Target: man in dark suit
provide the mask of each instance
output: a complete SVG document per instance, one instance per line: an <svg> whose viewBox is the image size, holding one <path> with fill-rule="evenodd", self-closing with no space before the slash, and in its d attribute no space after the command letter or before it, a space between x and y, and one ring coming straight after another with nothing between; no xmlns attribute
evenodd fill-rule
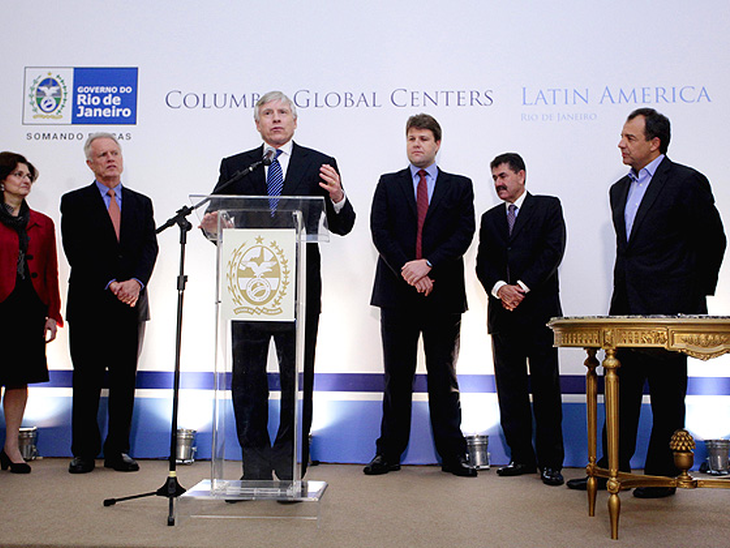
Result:
<svg viewBox="0 0 730 548"><path fill-rule="evenodd" d="M295 395L286 380L292 379L295 371L295 328L293 323L249 322L233 322L233 362L232 391L238 438L243 450L243 480L271 480L273 470L279 480L292 480L292 473L294 428L293 409ZM345 236L353 229L355 213L343 190L335 159L317 151L300 146L292 141L297 124L297 113L294 103L280 91L266 93L257 103L254 110L256 126L264 142L260 147L221 160L219 180L213 192L231 195L258 196L276 195L289 196L324 196L329 231ZM320 269L320 252L316 242L306 245L306 303L302 419L302 477L306 470L308 458L308 435L311 428L315 351L321 303L322 283ZM282 386L280 422L276 438L272 446L267 430L269 393L266 372L269 342L272 336L276 345ZM233 184L223 187L236 173L259 161L270 148L274 151L272 165L260 168ZM217 230L217 212L209 212L204 217L202 227L209 232ZM274 169L280 170L284 188L270 191Z"/></svg>
<svg viewBox="0 0 730 548"><path fill-rule="evenodd" d="M138 355L141 345L144 322L150 319L146 287L151 276L158 252L152 203L146 196L122 186L123 159L120 146L113 134L97 133L90 136L84 147L88 165L97 178L91 185L65 194L61 201L61 226L63 247L71 268L67 308L71 357L73 362L72 460L69 467L70 473L86 473L92 471L101 448L101 439L97 418L100 394L106 370L108 374L109 398L108 409L109 419L108 432L104 445L104 466L119 471L136 471L140 467L128 454Z"/></svg>
<svg viewBox="0 0 730 548"><path fill-rule="evenodd" d="M624 164L630 166L630 172L610 188L610 200L617 245L614 272L614 285L609 314L614 315L648 315L707 314L706 296L714 294L726 244L725 234L708 179L697 170L672 162L666 155L670 139L670 121L652 108L640 108L631 113L624 125L619 144ZM684 427L687 380L687 357L681 353L662 351L646 352L622 350L617 356L622 365L618 371L620 381L619 402L619 469L630 472L630 460L635 451L644 382L648 381L653 420L652 430L644 469L646 474L673 477L678 473L669 444L673 431ZM657 498L673 495L677 489L662 487L641 487L633 491L638 498ZM586 479L568 481L568 486L575 489L586 489ZM608 467L605 455L597 464ZM606 488L604 480L599 482L599 488Z"/></svg>
<svg viewBox="0 0 730 548"><path fill-rule="evenodd" d="M558 350L554 348L552 331L546 325L550 318L562 315L559 294L558 268L565 250L566 232L560 201L556 197L533 195L525 191L526 171L523 159L517 153L506 153L496 157L490 164L497 194L504 202L482 215L476 273L489 297L488 312L488 330L492 337L494 366L502 429L511 452L511 462L497 471L499 476L514 476L532 473L539 467L543 484L560 486L564 482L561 472L564 455L562 432L562 405L559 379ZM528 362L534 407L536 442L533 450L533 424L529 393L527 368Z"/></svg>
<svg viewBox="0 0 730 548"><path fill-rule="evenodd" d="M466 442L460 429L461 419L460 399L455 367L458 354L461 314L467 309L463 257L472 240L475 228L472 181L468 178L443 172L435 164L441 141L441 128L434 118L424 113L410 117L406 125L408 168L382 176L375 191L371 215L371 229L374 243L379 253L371 304L380 308L385 377L385 388L380 439L376 443L376 455L364 469L366 475L377 475L400 469L400 459L408 444L410 431L413 381L416 367L418 338L423 336L426 359L430 415L437 452L442 457L442 470L461 476L474 477L478 472L466 462Z"/></svg>

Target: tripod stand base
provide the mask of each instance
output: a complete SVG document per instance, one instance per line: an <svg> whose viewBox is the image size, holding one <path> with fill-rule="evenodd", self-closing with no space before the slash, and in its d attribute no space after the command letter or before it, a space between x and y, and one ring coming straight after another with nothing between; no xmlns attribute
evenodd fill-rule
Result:
<svg viewBox="0 0 730 548"><path fill-rule="evenodd" d="M153 496L159 496L169 498L169 512L167 522L169 526L175 525L174 508L174 500L182 495L187 491L179 483L175 472L171 472L165 483L155 491L117 498L104 499L103 504L106 507L112 506L119 502Z"/></svg>
<svg viewBox="0 0 730 548"><path fill-rule="evenodd" d="M175 498L182 495L187 491L178 482L176 474L171 473L168 477L165 483L154 493L158 496L170 498Z"/></svg>

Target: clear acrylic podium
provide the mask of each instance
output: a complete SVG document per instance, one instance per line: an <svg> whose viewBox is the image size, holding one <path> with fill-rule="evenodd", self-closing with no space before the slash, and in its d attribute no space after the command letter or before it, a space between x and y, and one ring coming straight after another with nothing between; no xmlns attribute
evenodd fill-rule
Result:
<svg viewBox="0 0 730 548"><path fill-rule="evenodd" d="M190 196L194 203L209 200L208 206L199 208L199 214L218 211L217 230L203 233L217 244L215 393L211 477L188 490L181 498L181 506L188 500L208 501L207 510L191 509L190 515L203 514L234 517L241 514L225 503L254 500L319 502L327 486L326 482L302 480L302 440L301 424L306 292L306 244L329 241L323 197L282 197L272 200L268 196ZM259 515L250 505L236 505L236 510L246 507L247 517Z"/></svg>

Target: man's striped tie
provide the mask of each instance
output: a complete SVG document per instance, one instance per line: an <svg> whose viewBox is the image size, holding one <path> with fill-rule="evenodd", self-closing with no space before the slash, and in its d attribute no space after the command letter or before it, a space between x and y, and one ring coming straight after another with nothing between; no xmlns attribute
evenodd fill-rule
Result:
<svg viewBox="0 0 730 548"><path fill-rule="evenodd" d="M278 158L282 151L278 149L269 167L267 177L267 190L269 198L269 203L272 217L275 214L284 184L282 168L278 160Z"/></svg>

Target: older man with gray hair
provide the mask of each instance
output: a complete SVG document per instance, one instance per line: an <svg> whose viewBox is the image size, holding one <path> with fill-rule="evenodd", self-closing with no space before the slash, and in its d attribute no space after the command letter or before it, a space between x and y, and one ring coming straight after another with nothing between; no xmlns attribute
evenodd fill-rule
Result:
<svg viewBox="0 0 730 548"><path fill-rule="evenodd" d="M356 214L344 192L335 159L320 152L300 146L292 140L297 126L297 113L295 104L281 91L272 91L263 95L254 106L254 121L264 143L260 147L222 159L219 179L213 193L250 196L324 196L329 231L339 235L346 235L352 230ZM277 436L272 445L267 429L268 409L268 392L266 376L266 364L270 339L274 340L279 361L279 370L282 378L291 378L295 370L295 332L293 324L284 325L270 322L234 322L232 327L233 353L232 392L238 439L243 450L243 480L272 480L274 472L280 481L292 480L293 444L293 394L290 387L282 386L281 413ZM315 351L321 303L320 250L315 242L306 245L306 298L302 421L302 477L305 472L308 459L308 434L311 426ZM258 167L250 175L222 188L234 175L260 160L269 149L272 159L271 165ZM214 233L217 223L216 212L208 212L203 219L202 228Z"/></svg>
<svg viewBox="0 0 730 548"><path fill-rule="evenodd" d="M123 158L120 144L112 133L96 133L89 136L84 148L87 163L96 179L89 185L65 194L61 201L61 227L63 248L71 268L67 304L70 350L73 366L72 450L74 456L68 471L75 474L91 472L95 466L95 459L102 449L100 432L97 418L100 395L105 373L108 373L109 397L108 410L109 420L108 433L103 447L105 467L124 472L138 471L139 465L128 454L138 356L144 323L150 318L146 288L153 271L158 251L152 202L149 198L122 185Z"/></svg>

